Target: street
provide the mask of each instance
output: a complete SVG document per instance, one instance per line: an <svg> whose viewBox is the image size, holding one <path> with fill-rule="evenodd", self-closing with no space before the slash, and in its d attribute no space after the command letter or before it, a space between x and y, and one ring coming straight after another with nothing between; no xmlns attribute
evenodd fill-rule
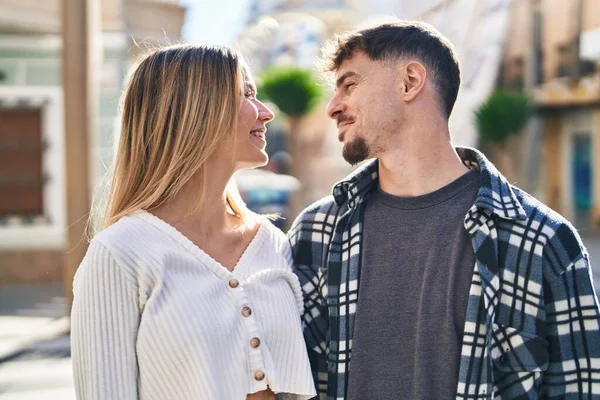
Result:
<svg viewBox="0 0 600 400"><path fill-rule="evenodd" d="M44 284L40 285L0 285L0 360L0 400L75 400L70 354L69 325L66 306L63 295L62 284Z"/></svg>
<svg viewBox="0 0 600 400"><path fill-rule="evenodd" d="M76 398L74 394L71 361L70 357L58 358L50 358L46 356L36 355L29 358L25 357L0 365L0 399L5 400L72 400Z"/></svg>

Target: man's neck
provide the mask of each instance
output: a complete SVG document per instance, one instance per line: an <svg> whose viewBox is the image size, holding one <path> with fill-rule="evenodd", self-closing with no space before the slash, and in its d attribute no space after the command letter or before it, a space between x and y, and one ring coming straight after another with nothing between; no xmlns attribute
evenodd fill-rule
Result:
<svg viewBox="0 0 600 400"><path fill-rule="evenodd" d="M410 140L399 143L398 147L387 152L379 158L379 185L384 192L397 196L412 197L430 193L447 185L466 173L468 169L462 162L448 139L440 139L444 136L437 133L427 139L423 136L409 135L415 140Z"/></svg>

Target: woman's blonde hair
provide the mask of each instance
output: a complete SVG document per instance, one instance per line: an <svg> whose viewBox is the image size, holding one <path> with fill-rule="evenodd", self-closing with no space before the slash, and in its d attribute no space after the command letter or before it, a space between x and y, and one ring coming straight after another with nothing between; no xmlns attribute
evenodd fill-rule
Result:
<svg viewBox="0 0 600 400"><path fill-rule="evenodd" d="M112 179L108 192L104 214L95 225L103 229L113 224L123 217L141 209L150 211L170 200L197 174L202 177L199 188L198 207L202 203L204 195L202 183L206 181L205 163L222 141L229 138L233 140L242 93L245 65L239 53L229 48L216 46L175 45L158 49L145 56L136 66L130 78L122 100L122 125ZM234 185L231 181L226 190L227 206L237 215L244 219L247 209Z"/></svg>

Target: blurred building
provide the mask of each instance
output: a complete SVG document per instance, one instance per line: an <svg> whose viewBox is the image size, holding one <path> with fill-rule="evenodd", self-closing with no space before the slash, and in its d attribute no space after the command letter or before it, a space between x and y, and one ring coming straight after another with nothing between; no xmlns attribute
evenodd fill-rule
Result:
<svg viewBox="0 0 600 400"><path fill-rule="evenodd" d="M268 67L278 65L293 65L312 70L323 43L335 33L341 33L354 28L359 18L355 0L253 0L248 25L238 38L236 46L246 56L255 75L260 76L260 72ZM300 160L303 177L299 177L304 185L300 190L301 203L307 204L330 193L333 184L347 174L351 169L341 157L341 146L338 142L335 126L325 113L328 96L326 96L322 105L318 106L314 112L304 118L301 125L303 154ZM268 142L277 144L279 148L267 147L268 151L281 152L287 149L287 127L283 116L276 116L276 120L269 125Z"/></svg>
<svg viewBox="0 0 600 400"><path fill-rule="evenodd" d="M517 91L529 91L534 97L537 108L537 118L529 132L526 158L534 161L525 167L529 180L536 180L535 191L548 205L568 218L583 232L600 232L600 2L595 0L576 0L572 1L550 0L520 1L512 3L510 33L504 53L500 86Z"/></svg>
<svg viewBox="0 0 600 400"><path fill-rule="evenodd" d="M61 280L63 256L68 251L66 247L65 178L64 164L67 156L64 139L64 118L61 63L62 52L61 19L61 0L0 0L0 282L33 282ZM90 140L90 191L104 174L114 155L113 135L118 131L117 115L119 99L125 74L129 65L145 47L145 43L179 42L185 11L177 0L101 0L101 13L102 35L96 39L102 62L98 69L98 101L93 136ZM141 43L140 48L134 46L134 42Z"/></svg>
<svg viewBox="0 0 600 400"><path fill-rule="evenodd" d="M352 29L358 19L356 8L357 0L252 0L248 26L239 36L238 45L251 62L254 69L259 71L271 65L284 64L293 64L303 67L312 68L315 59L320 53L321 44L335 33L339 33Z"/></svg>

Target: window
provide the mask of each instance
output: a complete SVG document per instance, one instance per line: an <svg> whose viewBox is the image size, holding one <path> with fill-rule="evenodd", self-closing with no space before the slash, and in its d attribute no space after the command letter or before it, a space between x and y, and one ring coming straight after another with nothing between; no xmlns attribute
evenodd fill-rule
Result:
<svg viewBox="0 0 600 400"><path fill-rule="evenodd" d="M524 61L523 57L515 57L505 62L503 66L504 71L504 75L503 87L509 90L520 91L524 90L524 80L525 72Z"/></svg>
<svg viewBox="0 0 600 400"><path fill-rule="evenodd" d="M11 216L36 216L44 214L43 203L43 179L42 156L43 149L42 134L42 117L40 109L13 108L0 109L0 217Z"/></svg>

